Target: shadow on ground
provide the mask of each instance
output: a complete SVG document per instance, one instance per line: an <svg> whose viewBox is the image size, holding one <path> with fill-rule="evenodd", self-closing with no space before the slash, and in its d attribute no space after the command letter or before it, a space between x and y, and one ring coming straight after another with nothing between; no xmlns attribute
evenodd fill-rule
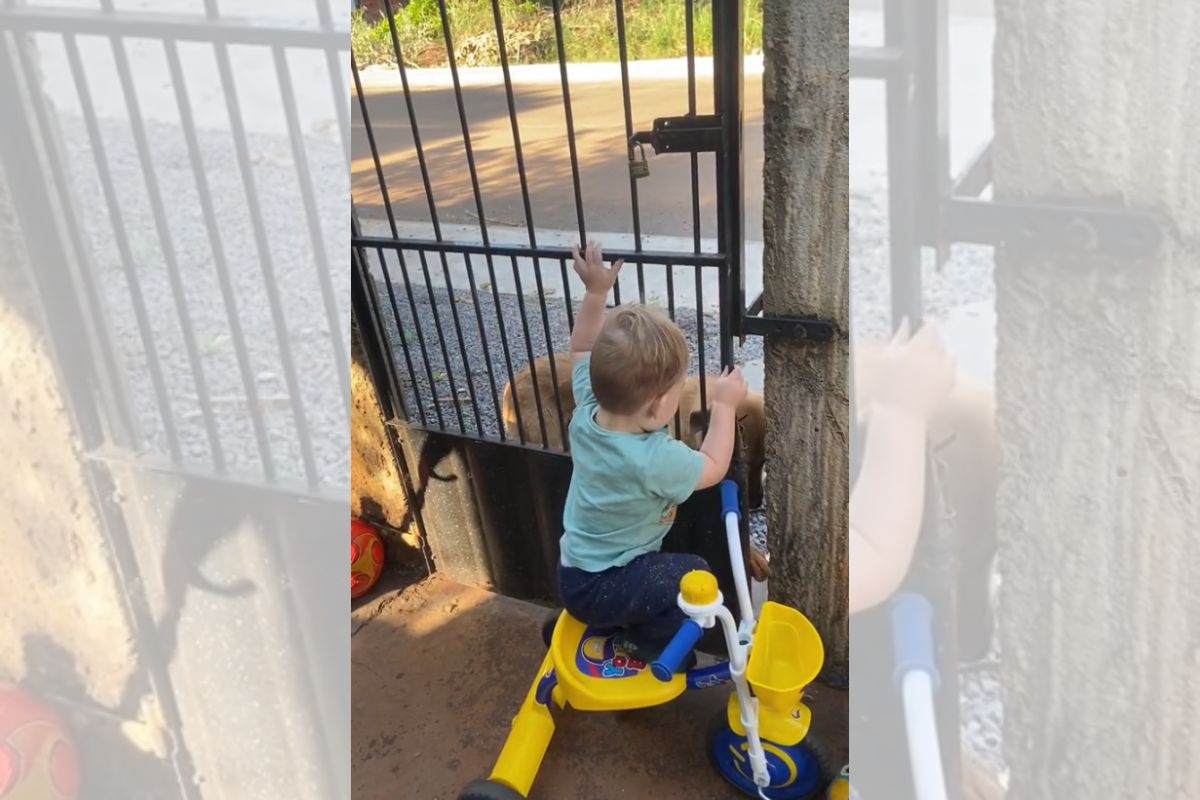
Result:
<svg viewBox="0 0 1200 800"><path fill-rule="evenodd" d="M464 785L488 774L544 652L539 630L546 609L434 577L391 591L382 591L353 611L352 666L352 740L353 796L358 800L412 799L453 800ZM709 766L704 751L705 732L711 717L725 706L728 688L689 693L665 707L621 714L556 712L557 729L530 800L655 798L659 800L734 800L738 797ZM821 734L830 741L846 741L846 694L814 686L809 697Z"/></svg>

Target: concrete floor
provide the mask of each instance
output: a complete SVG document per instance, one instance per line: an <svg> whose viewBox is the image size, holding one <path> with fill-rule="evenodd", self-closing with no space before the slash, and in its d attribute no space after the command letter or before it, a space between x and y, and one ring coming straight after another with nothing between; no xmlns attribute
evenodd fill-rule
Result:
<svg viewBox="0 0 1200 800"><path fill-rule="evenodd" d="M383 589L354 609L352 616L353 733L352 738L353 796L358 800L453 800L464 784L487 775L504 741L512 717L528 689L543 652L539 629L545 609L433 577L399 588ZM705 731L712 716L725 705L727 688L688 693L665 707L621 714L556 713L558 728L532 793L533 800L655 798L659 800L735 800L736 796L709 766L704 751ZM818 686L809 692L819 736L830 742L846 742L847 697L844 693Z"/></svg>

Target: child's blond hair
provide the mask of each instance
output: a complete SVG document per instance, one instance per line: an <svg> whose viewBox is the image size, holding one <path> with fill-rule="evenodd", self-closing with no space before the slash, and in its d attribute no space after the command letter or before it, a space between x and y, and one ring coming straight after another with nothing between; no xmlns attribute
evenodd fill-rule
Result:
<svg viewBox="0 0 1200 800"><path fill-rule="evenodd" d="M622 306L608 315L593 345L590 367L590 374L593 391L600 406L610 412L620 414L633 413L655 398L664 394L685 378L689 360L688 346L681 330L660 311L641 305Z"/></svg>

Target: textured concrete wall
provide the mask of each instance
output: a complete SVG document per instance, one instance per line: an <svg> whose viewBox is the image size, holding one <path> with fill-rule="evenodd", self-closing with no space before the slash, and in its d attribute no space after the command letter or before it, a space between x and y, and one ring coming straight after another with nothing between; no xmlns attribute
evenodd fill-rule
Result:
<svg viewBox="0 0 1200 800"><path fill-rule="evenodd" d="M836 321L840 334L832 344L810 344L775 336L767 340L765 388L768 417L768 459L771 483L767 498L773 598L799 608L814 621L826 642L828 679L840 682L848 676L847 580L848 428L847 364L848 296L848 5L844 2L804 2L768 0L764 4L764 312L769 315L812 315Z"/></svg>
<svg viewBox="0 0 1200 800"><path fill-rule="evenodd" d="M356 327L352 334L351 399L351 514L401 531L400 539L405 545L414 546L418 543L416 526L412 522L402 481L388 442L388 432L383 419L378 396L365 363L358 332Z"/></svg>
<svg viewBox="0 0 1200 800"><path fill-rule="evenodd" d="M41 673L73 673L91 701L115 707L136 664L133 640L90 490L81 466L79 449L45 336L36 321L36 299L27 278L25 252L11 212L11 199L0 179L0 451L5 459L0 497L0 681L23 681Z"/></svg>
<svg viewBox="0 0 1200 800"><path fill-rule="evenodd" d="M1200 484L1200 149L1195 146L1200 123L1200 10L1193 1L1008 0L997 4L995 186L997 197L1114 200L1167 212L1175 227L1162 251L1149 257L1087 256L1012 247L997 252L997 421L1004 455L997 506L1003 583L1001 629L1005 699L1005 750L1011 770L1009 797L1200 797L1195 721L1200 712L1200 644L1196 624L1200 587Z"/></svg>

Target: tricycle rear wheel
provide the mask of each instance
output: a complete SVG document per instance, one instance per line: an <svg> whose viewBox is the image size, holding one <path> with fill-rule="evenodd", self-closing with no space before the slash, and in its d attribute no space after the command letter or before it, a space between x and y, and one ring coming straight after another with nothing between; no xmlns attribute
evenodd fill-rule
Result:
<svg viewBox="0 0 1200 800"><path fill-rule="evenodd" d="M489 780L474 781L460 793L458 800L524 800L524 796L512 789L499 783Z"/></svg>

